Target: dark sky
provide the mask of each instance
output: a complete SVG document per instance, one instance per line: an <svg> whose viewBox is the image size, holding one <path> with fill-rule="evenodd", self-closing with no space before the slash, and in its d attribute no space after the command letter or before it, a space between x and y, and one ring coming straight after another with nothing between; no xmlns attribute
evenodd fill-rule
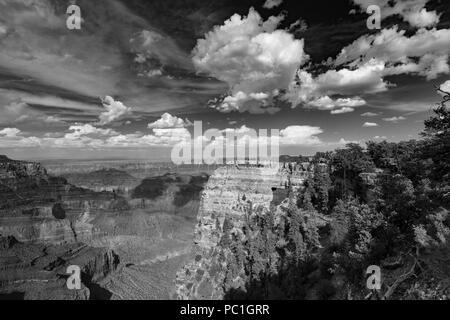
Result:
<svg viewBox="0 0 450 320"><path fill-rule="evenodd" d="M279 129L281 133L281 152L295 154L334 149L348 142L363 143L370 140L396 141L417 138L432 107L440 98L433 86L449 88L450 18L447 0L350 0L346 1L230 0L215 1L205 0L76 0L0 0L0 152L19 158L166 158L174 144L190 137L193 121L202 121L204 129ZM67 9L73 3L81 9L81 30L69 30L66 25ZM366 7L377 3L381 13L381 29L368 29Z"/></svg>

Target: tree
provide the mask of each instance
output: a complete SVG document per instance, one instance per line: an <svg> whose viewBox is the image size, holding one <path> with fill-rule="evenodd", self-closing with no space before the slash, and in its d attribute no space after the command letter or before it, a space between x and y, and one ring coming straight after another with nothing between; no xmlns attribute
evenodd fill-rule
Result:
<svg viewBox="0 0 450 320"><path fill-rule="evenodd" d="M366 154L361 146L357 144L352 143L347 145L345 149L339 149L333 154L332 165L334 167L333 176L333 184L340 189L340 197L345 199L350 195L363 196L359 192L362 188L362 181L359 175L364 172L371 172L374 170L375 166L370 156Z"/></svg>
<svg viewBox="0 0 450 320"><path fill-rule="evenodd" d="M331 187L331 179L329 174L327 171L321 170L319 166L316 166L314 170L313 184L316 197L316 203L315 207L322 213L324 214L328 213L329 197L329 191Z"/></svg>
<svg viewBox="0 0 450 320"><path fill-rule="evenodd" d="M438 183L438 187L443 188L443 201L450 203L449 199L450 169L450 111L447 105L450 100L450 93L438 89L438 91L444 94L442 100L434 110L434 116L425 121L425 129L422 133L426 143L424 149L424 154L425 158L429 159L433 162L428 168L432 174L432 178Z"/></svg>

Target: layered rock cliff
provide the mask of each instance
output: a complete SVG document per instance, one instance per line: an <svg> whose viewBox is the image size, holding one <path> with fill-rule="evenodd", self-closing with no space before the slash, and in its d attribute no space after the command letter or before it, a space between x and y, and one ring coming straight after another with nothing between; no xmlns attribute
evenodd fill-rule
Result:
<svg viewBox="0 0 450 320"><path fill-rule="evenodd" d="M0 233L4 235L12 235L20 241L44 241L54 243L63 243L79 241L86 237L92 237L96 231L87 221L81 221L83 215L91 210L102 209L109 209L117 200L117 196L109 192L96 192L71 185L65 178L50 176L44 167L37 163L12 160L4 156L0 156Z"/></svg>
<svg viewBox="0 0 450 320"><path fill-rule="evenodd" d="M177 288L175 298L182 299L223 299L225 294L223 284L227 266L223 255L229 254L220 242L224 234L224 224L227 219L227 228L239 238L244 236L243 227L251 215L264 215L271 206L284 206L283 201L288 195L289 190L300 189L307 174L301 172L289 170L285 168L257 167L248 167L226 166L216 170L209 180L203 192L198 217L198 221L195 232L195 247L192 260L178 272L176 284ZM237 288L241 285L238 277L235 284Z"/></svg>
<svg viewBox="0 0 450 320"><path fill-rule="evenodd" d="M50 176L44 167L37 163L12 160L4 156L0 157L0 216L41 215L47 215L52 212L53 206L56 202L63 202L67 204L67 208L72 209L84 207L87 201L90 206L103 207L107 207L110 201L114 199L114 194L106 192L95 192L69 184L65 178Z"/></svg>
<svg viewBox="0 0 450 320"><path fill-rule="evenodd" d="M92 248L80 243L62 246L56 246L43 244L21 243L13 237L0 237L0 297L6 298L11 297L17 299L57 299L80 300L111 297L110 293L98 285L116 270L119 264L119 257L111 250L103 248ZM66 285L67 267L73 265L80 266L82 286L80 290L69 290Z"/></svg>

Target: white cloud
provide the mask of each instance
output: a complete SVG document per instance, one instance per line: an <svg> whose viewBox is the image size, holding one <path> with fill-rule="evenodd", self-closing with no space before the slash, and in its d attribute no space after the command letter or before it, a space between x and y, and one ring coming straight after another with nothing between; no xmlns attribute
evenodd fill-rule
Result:
<svg viewBox="0 0 450 320"><path fill-rule="evenodd" d="M394 117L387 118L383 118L383 120L387 122L391 122L396 123L400 121L406 120L406 118L402 116L396 117L398 116L394 116Z"/></svg>
<svg viewBox="0 0 450 320"><path fill-rule="evenodd" d="M374 61L381 66L378 71L379 76L395 75L400 74L416 74L424 76L429 80L435 78L441 74L446 74L450 73L450 69L448 62L450 47L450 29L430 29L432 30L421 29L415 34L410 37L405 36L405 30L398 30L398 25L388 29L384 29L377 34L362 36L349 45L342 49L335 61L336 66L347 64L351 67L363 68L369 61Z"/></svg>
<svg viewBox="0 0 450 320"><path fill-rule="evenodd" d="M0 147L19 148L33 147L37 146L49 148L59 148L100 149L123 148L142 148L159 146L164 147L170 147L180 142L190 140L191 136L188 130L184 128L164 129L153 129L153 134L143 134L138 132L130 134L122 134L110 129L105 129L97 128L89 124L83 125L74 125L69 128L70 132L60 135L54 135L48 134L43 137L25 136L17 128L8 128L0 131Z"/></svg>
<svg viewBox="0 0 450 320"><path fill-rule="evenodd" d="M361 142L362 141L351 140L347 140L343 138L341 138L338 143L340 145L344 145L344 146L348 144L360 144Z"/></svg>
<svg viewBox="0 0 450 320"><path fill-rule="evenodd" d="M287 145L310 145L321 144L321 140L316 136L324 132L320 127L316 127L305 125L302 126L289 126L284 129L280 130L280 144Z"/></svg>
<svg viewBox="0 0 450 320"><path fill-rule="evenodd" d="M331 114L343 114L352 112L356 109L349 107L343 107L343 108L335 110L333 110L332 109Z"/></svg>
<svg viewBox="0 0 450 320"><path fill-rule="evenodd" d="M308 105L309 107L316 108L319 110L330 110L331 114L339 114L351 112L355 110L354 108L365 105L366 104L365 100L364 100L359 97L349 98L339 98L335 100L332 99L328 96L324 96L312 101Z"/></svg>
<svg viewBox="0 0 450 320"><path fill-rule="evenodd" d="M85 136L91 135L92 136L110 136L115 135L118 133L117 132L111 129L104 129L95 127L90 124L84 124L82 125L73 125L69 127L69 131L73 131L72 132L65 135L66 138L71 139L76 139Z"/></svg>
<svg viewBox="0 0 450 320"><path fill-rule="evenodd" d="M125 116L131 114L132 109L126 106L120 101L115 101L111 96L106 96L102 101L103 106L107 111L101 113L99 117L100 121L99 122L100 125L105 125L117 120L121 119Z"/></svg>
<svg viewBox="0 0 450 320"><path fill-rule="evenodd" d="M164 113L161 117L161 118L156 121L152 123L148 124L148 128L151 129L158 129L177 128L185 128L183 127L191 126L192 124L188 119L184 120L168 113Z"/></svg>
<svg viewBox="0 0 450 320"><path fill-rule="evenodd" d="M449 59L450 47L450 29L419 29L413 36L406 36L404 30L399 30L397 25L389 29L384 29L376 34L369 34L362 36L349 45L343 48L334 61L330 58L328 64L337 67L314 77L308 72L304 70L298 70L296 82L291 85L286 95L286 99L294 106L301 105L316 107L323 110L334 110L334 103L329 96L338 95L343 95L347 96L380 93L395 85L385 81L385 77L394 75L407 74L424 76L428 80L434 79L441 75L450 73ZM351 110L346 108L342 112ZM338 114L341 111L333 111Z"/></svg>
<svg viewBox="0 0 450 320"><path fill-rule="evenodd" d="M279 6L283 3L283 0L266 0L266 1L263 6L263 7L267 9L271 9Z"/></svg>
<svg viewBox="0 0 450 320"><path fill-rule="evenodd" d="M105 149L124 148L136 148L143 149L149 147L172 147L179 143L193 143L193 138L187 128L154 128L152 134L145 134L138 132L127 134L123 134L110 129L104 129L95 127L89 124L77 125L70 127L67 133L55 134L48 134L43 137L25 136L19 129L13 128L7 128L0 131L0 147L17 148L35 147L37 146L45 148L96 149L101 150ZM217 131L223 135L219 140L226 141L226 134L230 132L238 136L238 144L248 143L251 139L258 144L266 144L270 141L280 143L280 145L316 145L321 143L321 139L316 136L323 132L322 128L305 125L301 126L289 126L281 130L279 137L270 137L268 139L258 135L257 131L244 125L236 129L229 128ZM201 135L200 140L207 142L207 138ZM251 131L256 134L252 135Z"/></svg>
<svg viewBox="0 0 450 320"><path fill-rule="evenodd" d="M60 123L64 122L62 121L61 120L54 116L46 116L42 118L42 121L46 123L52 124L53 123Z"/></svg>
<svg viewBox="0 0 450 320"><path fill-rule="evenodd" d="M429 27L433 27L439 22L440 16L436 11L427 11L425 6L429 0L379 0L375 2L372 0L353 0L353 2L361 7L365 12L368 6L376 4L380 7L382 16L383 19L393 15L399 15L412 26L418 28Z"/></svg>
<svg viewBox="0 0 450 320"><path fill-rule="evenodd" d="M238 111L242 112L247 111L250 113L255 114L267 113L272 114L280 111L280 108L272 106L269 99L269 94L260 92L261 93L252 93L248 94L242 91L240 91L235 94L227 96L221 101L217 104L212 105L211 107L225 113L228 113L234 111Z"/></svg>
<svg viewBox="0 0 450 320"><path fill-rule="evenodd" d="M440 89L443 91L448 92L446 93L450 93L450 80L447 80L447 81L440 85Z"/></svg>
<svg viewBox="0 0 450 320"><path fill-rule="evenodd" d="M0 131L0 135L6 137L10 138L17 137L21 132L22 131L16 128L5 128L1 130Z"/></svg>
<svg viewBox="0 0 450 320"><path fill-rule="evenodd" d="M198 71L206 73L228 84L230 89L229 95L214 105L217 110L225 112L236 111L257 113L278 111L270 106L274 98L281 95L280 91L288 89L295 77L297 70L308 58L304 51L304 40L295 40L294 36L284 30L275 30L283 16L271 17L265 22L261 17L252 7L247 16L234 15L221 26L217 26L211 31L206 34L204 39L200 39L193 51L193 59L194 65Z"/></svg>
<svg viewBox="0 0 450 320"><path fill-rule="evenodd" d="M436 25L438 24L440 19L440 15L437 14L436 11L428 11L424 8L417 12L411 12L407 14L404 15L404 19L408 22L413 26L419 28L431 27Z"/></svg>
<svg viewBox="0 0 450 320"><path fill-rule="evenodd" d="M363 125L363 127L378 127L379 125L377 123L369 122L365 122Z"/></svg>
<svg viewBox="0 0 450 320"><path fill-rule="evenodd" d="M330 70L318 76L315 80L318 86L318 91L327 94L348 94L375 93L387 90L387 83L384 82L381 76L384 69L385 68L384 63L376 60L371 60L355 69L344 68L340 70Z"/></svg>
<svg viewBox="0 0 450 320"><path fill-rule="evenodd" d="M0 131L0 147L3 148L26 147L34 147L40 145L40 139L35 137L24 137L22 131L16 128L5 128Z"/></svg>
<svg viewBox="0 0 450 320"><path fill-rule="evenodd" d="M345 68L338 70L331 70L319 75L315 78L309 73L303 70L299 70L297 77L299 82L291 86L289 91L286 96L293 106L303 104L315 106L325 104L322 109L329 110L333 109L334 102L329 97L329 95L353 95L375 93L386 91L388 87L388 83L383 80L382 75L384 68L384 64L374 59L355 69ZM365 104L364 100L358 97L353 98L341 98L341 107L353 107ZM344 104L346 100L348 104ZM356 103L352 106L351 103Z"/></svg>
<svg viewBox="0 0 450 320"><path fill-rule="evenodd" d="M380 114L377 113L369 112L367 112L360 115L363 117L374 117Z"/></svg>
<svg viewBox="0 0 450 320"><path fill-rule="evenodd" d="M328 110L333 109L337 107L356 107L365 105L366 103L364 100L358 97L352 98L340 98L336 100L331 99L329 96L323 96L318 99L311 102L310 105L314 107L316 107L320 110Z"/></svg>
<svg viewBox="0 0 450 320"><path fill-rule="evenodd" d="M126 147L143 148L151 146L156 146L169 147L181 142L190 140L191 136L189 132L186 128L174 128L172 129L153 129L153 134L142 135L137 133L133 134L122 134L111 137L106 140L105 145L107 147Z"/></svg>

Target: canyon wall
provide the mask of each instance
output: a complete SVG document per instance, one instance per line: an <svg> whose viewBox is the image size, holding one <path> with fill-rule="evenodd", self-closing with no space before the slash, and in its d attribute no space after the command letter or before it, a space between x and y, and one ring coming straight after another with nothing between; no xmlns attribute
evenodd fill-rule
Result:
<svg viewBox="0 0 450 320"><path fill-rule="evenodd" d="M103 281L119 267L119 257L111 250L103 248L92 248L80 243L61 246L47 245L39 243L21 243L13 237L0 237L0 295L6 298L10 295L17 296L21 299L56 299L83 300L98 298L99 294L108 295L107 291L99 287L96 283ZM67 269L71 264L81 267L82 290L69 290L66 285Z"/></svg>
<svg viewBox="0 0 450 320"><path fill-rule="evenodd" d="M249 166L242 167L236 166L228 166L217 169L210 178L202 194L201 202L197 220L194 239L195 244L193 256L190 262L183 268L177 274L175 299L223 299L225 294L222 285L226 273L223 255L228 253L220 247L225 218L231 225L231 232L243 236L242 226L250 214L264 214L272 205L277 206L283 205L283 201L288 195L288 190L294 190L301 188L308 173L303 171L287 169L283 164L282 168ZM239 279L236 279L236 287L240 286Z"/></svg>
<svg viewBox="0 0 450 320"><path fill-rule="evenodd" d="M65 178L50 176L44 167L37 163L12 160L4 156L0 156L0 234L6 236L13 236L20 241L39 241L57 244L80 241L84 239L94 237L99 231L87 222L85 214L95 210L102 210L109 209L115 205L118 197L114 194L109 192L96 192L69 184Z"/></svg>

